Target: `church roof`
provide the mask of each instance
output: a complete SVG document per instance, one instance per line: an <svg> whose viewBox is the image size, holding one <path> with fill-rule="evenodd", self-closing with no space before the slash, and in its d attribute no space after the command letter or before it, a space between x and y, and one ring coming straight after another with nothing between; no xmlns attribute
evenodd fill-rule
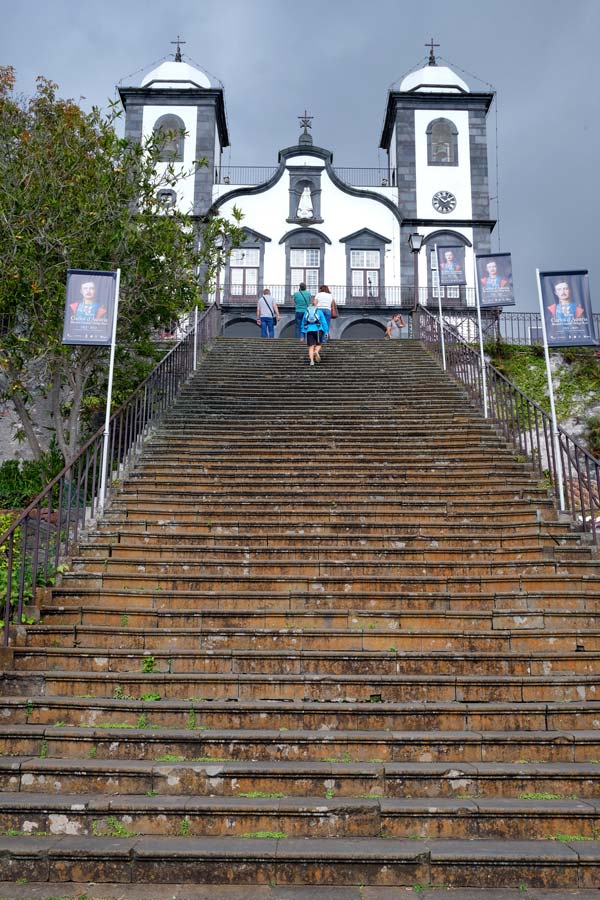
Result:
<svg viewBox="0 0 600 900"><path fill-rule="evenodd" d="M401 80L399 89L403 92L469 93L470 89L466 82L448 67L435 64L430 64L410 73Z"/></svg>
<svg viewBox="0 0 600 900"><path fill-rule="evenodd" d="M203 71L183 61L167 60L147 74L141 82L141 87L160 88L174 88L178 89L185 88L210 88L214 87L210 77Z"/></svg>

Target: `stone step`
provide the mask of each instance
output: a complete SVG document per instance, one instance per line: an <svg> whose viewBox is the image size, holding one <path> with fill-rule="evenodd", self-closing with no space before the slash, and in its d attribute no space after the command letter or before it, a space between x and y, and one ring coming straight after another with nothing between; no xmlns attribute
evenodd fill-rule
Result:
<svg viewBox="0 0 600 900"><path fill-rule="evenodd" d="M519 729L507 708L505 721L513 730L435 730L434 720L422 722L428 730L381 730L377 720L369 724L368 716L352 719L352 709L339 716L348 725L364 724L368 731L330 729L319 720L318 711L307 711L300 719L307 724L308 731L284 726L270 730L232 729L204 726L192 702L180 710L178 704L171 704L175 725L137 727L142 723L139 703L135 708L121 700L119 709L114 710L117 701L85 709L81 703L63 701L62 705L44 714L53 724L17 722L0 726L0 754L44 758L123 760L220 764L225 762L258 761L276 764L280 761L370 764L375 763L450 763L453 768L472 763L541 764L583 763L596 766L600 758L600 736L596 725L590 728L548 728L545 710L532 706L526 724L540 727ZM255 704L249 718L252 726L262 719L274 719L273 710ZM565 707L561 712L554 704L550 720L572 722ZM228 718L222 710L203 710L203 718L210 713L211 721ZM68 718L76 718L79 709L82 724L62 724ZM471 717L475 726L490 722L475 714ZM33 716L34 708L21 704L27 716Z"/></svg>
<svg viewBox="0 0 600 900"><path fill-rule="evenodd" d="M239 535L203 536L158 534L150 535L145 532L106 532L85 538L79 545L78 554L85 559L95 559L104 557L133 558L142 553L146 559L150 549L153 559L170 558L195 558L199 555L214 558L288 559L300 555L307 560L378 560L395 559L439 562L443 560L484 559L504 561L543 560L587 560L597 558L592 547L566 542L557 545L553 538L540 536L516 537L498 540L488 537L459 539L443 536L436 538L420 538L409 535L392 537L339 537L335 543L327 536L316 543L312 535L278 536L252 536L245 541Z"/></svg>
<svg viewBox="0 0 600 900"><path fill-rule="evenodd" d="M593 888L599 883L600 854L597 842L575 841L414 840L391 840L383 838L309 839L283 838L271 831L272 838L169 838L137 837L103 838L65 836L0 838L0 877L6 880L79 881L96 882L117 881L122 885L159 882L188 884L229 882L238 884L377 885L489 886L517 888L525 883L533 887Z"/></svg>
<svg viewBox="0 0 600 900"><path fill-rule="evenodd" d="M421 763L417 762L353 763L338 761L226 761L215 763L144 759L139 760L86 758L58 759L50 757L7 756L0 758L0 782L3 790L25 792L96 794L109 796L126 794L207 796L345 797L455 799L500 797L539 802L589 799L598 804L598 763L570 762L540 763L452 762Z"/></svg>
<svg viewBox="0 0 600 900"><path fill-rule="evenodd" d="M398 650L380 651L293 651L289 649L265 651L247 650L162 650L153 652L155 672L183 673L268 674L376 675L435 675L542 676L568 674L594 675L600 671L600 652L559 652L552 647L543 652L479 652L469 651L459 654L454 651L423 652ZM73 646L65 646L67 634L62 635L61 646L40 646L43 634L28 639L28 647L16 645L13 650L15 667L22 671L67 670L106 672L140 672L140 654L127 649L115 649L116 639L111 642L110 633L106 633L106 648L110 648L110 655L99 656L97 646L87 647L87 632L73 632Z"/></svg>
<svg viewBox="0 0 600 900"><path fill-rule="evenodd" d="M350 595L372 591L404 591L425 592L443 590L468 593L499 592L557 591L561 589L582 590L599 593L600 576L583 574L521 574L518 568L511 574L485 575L468 577L468 575L412 576L401 573L397 575L359 575L353 572L351 578L340 575L258 575L247 575L241 583L239 575L194 575L173 573L169 575L160 573L156 575L141 572L134 574L105 572L100 574L80 572L63 574L61 583L73 589L95 589L148 590L207 591L219 593L233 589L252 591L280 591L286 593L337 591Z"/></svg>
<svg viewBox="0 0 600 900"><path fill-rule="evenodd" d="M239 561L260 564L288 562L358 563L365 564L381 563L385 565L418 562L422 564L445 563L450 568L460 562L486 563L491 566L501 563L514 565L523 562L546 563L550 560L583 561L591 559L591 549L586 547L568 548L544 547L539 544L525 544L517 550L513 547L489 547L477 545L453 548L445 546L415 548L412 541L396 543L408 543L405 547L386 547L382 546L356 547L352 541L345 546L328 545L322 542L289 540L286 546L267 546L267 540L261 547L253 543L244 544L238 538L233 546L215 546L213 542L182 545L178 537L170 540L166 537L161 543L153 542L151 557L153 561L177 562L201 559L206 562L226 564ZM72 559L85 566L92 561L126 561L147 563L149 546L146 542L95 540L87 544L80 545L77 556Z"/></svg>
<svg viewBox="0 0 600 900"><path fill-rule="evenodd" d="M337 559L318 558L311 560L304 557L280 555L274 558L269 551L260 558L238 553L231 560L224 554L215 554L212 560L203 555L200 560L189 555L181 559L164 558L148 560L147 554L126 558L113 554L94 557L73 556L69 575L101 576L106 575L163 575L166 581L177 575L207 577L217 575L239 578L270 577L278 578L282 577L318 579L324 577L336 579L350 577L394 578L401 581L423 578L432 581L442 578L468 578L472 579L512 577L517 574L521 577L554 577L567 579L600 578L600 560L578 559L566 561L534 558L529 560L519 560L508 554L508 559L432 560L428 561L404 559L398 552L387 554L387 558L377 558L371 553L364 558L353 559L351 554L336 553Z"/></svg>
<svg viewBox="0 0 600 900"><path fill-rule="evenodd" d="M562 799L540 800L505 798L460 798L335 797L332 790L326 797L269 797L160 795L156 796L38 793L5 791L3 795L0 826L4 833L15 831L30 835L69 835L103 837L143 835L198 837L249 837L251 833L275 831L289 838L341 838L348 837L400 839L473 839L548 840L559 834L571 834L592 841L600 821L600 798L583 800Z"/></svg>
<svg viewBox="0 0 600 900"><path fill-rule="evenodd" d="M248 535L254 526L256 534L275 530L301 528L319 532L320 527L324 532L333 527L346 527L355 528L365 525L370 532L377 534L386 533L391 527L402 528L409 526L429 528L433 525L452 530L457 526L478 531L483 527L517 527L542 525L545 530L556 514L549 503L536 501L535 507L527 502L516 511L512 502L505 510L491 509L484 507L462 509L460 504L432 503L425 509L410 509L406 504L374 510L367 502L361 509L341 507L337 503L323 504L321 508L304 506L300 509L289 503L287 509L273 508L273 504L266 503L260 508L237 504L234 509L215 509L214 504L200 511L196 502L188 509L177 510L136 502L125 505L116 500L105 515L104 523L125 528L128 521L136 526L157 523L161 526L183 528L192 525L195 534L199 534L236 527ZM565 530L561 523L559 531Z"/></svg>
<svg viewBox="0 0 600 900"><path fill-rule="evenodd" d="M155 733L155 729L193 730L195 741L220 744L213 731L230 728L236 753L244 746L251 747L252 758L270 758L259 753L269 752L289 758L280 748L289 744L287 731L306 728L319 733L319 742L314 749L304 748L309 758L328 758L336 755L331 749L332 738L326 740L325 730L332 730L339 747L353 734L365 730L366 759L382 758L381 740L373 736L373 747L369 748L369 736L384 728L384 741L400 739L398 732L423 732L432 744L438 739L430 732L483 731L501 732L556 731L573 730L580 733L597 727L600 705L598 701L499 702L411 702L403 703L381 702L381 694L374 693L368 702L269 700L207 700L202 697L167 700L115 700L99 697L40 696L40 680L30 677L36 688L30 695L1 697L2 719L14 731L21 725L47 725L56 730L63 724L80 728L100 726L107 731L129 731L137 727L144 740L167 738ZM256 741L250 740L249 729L267 721L271 730L267 739L277 743L271 750L260 746L266 742L263 735ZM155 682L148 685L157 694L163 687L158 675ZM576 757L574 762L600 758L600 751L590 757ZM531 758L522 751L507 761ZM12 751L21 754L33 751L15 747ZM214 755L230 757L230 751L224 754L221 740L221 752ZM600 748L599 731L592 740ZM115 679L125 692L122 678ZM409 757L387 756L396 760Z"/></svg>
<svg viewBox="0 0 600 900"><path fill-rule="evenodd" d="M391 887L352 885L341 886L290 884L279 886L273 881L268 885L199 884L187 885L158 883L126 886L126 900L230 900L413 900L415 891L412 887L395 886ZM96 887L93 883L62 883L54 882L29 882L25 885L0 881L0 896L5 900L81 900L83 895L89 900L124 900L124 884L104 883ZM547 888L531 888L521 885L517 888L472 888L462 889L444 888L449 900L541 900L599 900L597 891L584 889L554 890ZM422 900L439 900L439 887L429 888L420 884L416 892Z"/></svg>
<svg viewBox="0 0 600 900"><path fill-rule="evenodd" d="M345 591L299 592L239 591L234 589L217 594L200 591L157 590L71 589L64 581L42 600L41 612L47 624L51 624L50 616L59 615L64 609L66 623L79 621L83 624L94 624L88 613L93 617L98 610L105 609L110 616L118 606L118 623L124 625L123 616L136 615L137 611L151 610L160 613L172 608L176 615L198 611L233 610L240 612L250 609L257 611L324 611L352 613L360 611L397 613L409 607L412 611L431 610L500 612L513 617L514 626L522 624L521 612L542 614L546 611L566 610L597 611L597 602L586 591L564 590L537 592L482 592L478 594L442 590L425 592L397 591L354 593L349 596Z"/></svg>
<svg viewBox="0 0 600 900"><path fill-rule="evenodd" d="M269 673L185 672L143 672L144 658L138 658L138 672L122 671L25 670L0 676L0 695L7 698L13 695L34 696L44 700L63 696L107 699L120 696L154 703L159 700L184 700L192 696L205 700L254 701L269 700L273 701L408 704L455 703L529 703L598 701L600 709L600 672L591 674L511 675L458 675L371 674L366 682L363 674L325 674L321 671L284 674Z"/></svg>
<svg viewBox="0 0 600 900"><path fill-rule="evenodd" d="M284 520L271 514L261 516L258 522L229 521L209 519L199 521L188 514L184 518L180 513L176 519L164 515L137 517L130 511L113 512L114 507L110 505L99 524L99 533L111 533L117 528L125 534L131 530L148 534L169 534L201 536L242 535L244 542L251 537L260 537L273 534L283 539L299 534L321 536L351 535L358 541L365 536L379 537L410 533L416 535L436 533L441 536L450 535L458 539L465 535L474 534L506 540L537 535L547 536L558 543L574 534L566 523L547 517L543 520L538 513L513 515L506 521L490 520L489 516L479 516L476 522L472 517L459 517L449 514L443 517L422 516L418 524L409 518L406 522L383 522L381 515L370 517L363 512L358 516L331 511L330 517L315 522L315 515L308 521L302 517L293 523L289 514Z"/></svg>

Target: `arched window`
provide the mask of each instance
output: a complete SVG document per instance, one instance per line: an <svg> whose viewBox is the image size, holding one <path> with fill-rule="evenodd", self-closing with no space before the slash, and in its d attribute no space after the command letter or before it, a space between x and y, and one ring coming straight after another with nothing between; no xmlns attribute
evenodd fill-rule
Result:
<svg viewBox="0 0 600 900"><path fill-rule="evenodd" d="M458 166L458 131L454 123L447 119L432 120L427 129L428 165Z"/></svg>
<svg viewBox="0 0 600 900"><path fill-rule="evenodd" d="M164 142L159 157L159 161L183 161L185 137L184 138L185 126L181 118L172 114L168 114L159 118L155 124L153 130L155 135L164 137Z"/></svg>

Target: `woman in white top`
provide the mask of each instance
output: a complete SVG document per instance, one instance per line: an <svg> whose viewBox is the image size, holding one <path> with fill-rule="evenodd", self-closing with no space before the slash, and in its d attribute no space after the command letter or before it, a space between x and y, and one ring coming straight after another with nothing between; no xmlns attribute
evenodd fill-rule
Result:
<svg viewBox="0 0 600 900"><path fill-rule="evenodd" d="M321 285L315 297L318 309L322 310L326 320L329 332L331 323L332 313L332 307L334 300L329 288L327 285ZM325 340L329 340L329 335L325 335Z"/></svg>

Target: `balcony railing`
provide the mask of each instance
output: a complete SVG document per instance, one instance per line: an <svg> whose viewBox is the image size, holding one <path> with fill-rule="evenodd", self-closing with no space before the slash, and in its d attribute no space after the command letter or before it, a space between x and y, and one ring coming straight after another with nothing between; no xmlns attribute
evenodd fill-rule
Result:
<svg viewBox="0 0 600 900"><path fill-rule="evenodd" d="M224 166L215 168L215 184L238 186L253 186L261 184L273 177L277 170L277 166L266 167L262 166ZM390 172L387 168L343 168L334 168L335 174L345 183L355 187L395 187L395 171Z"/></svg>
<svg viewBox="0 0 600 900"><path fill-rule="evenodd" d="M499 320L500 336L506 343L522 345L543 345L541 317L539 313L531 312L516 312L510 311L503 313ZM600 334L600 314L596 313L593 316L596 336Z"/></svg>
<svg viewBox="0 0 600 900"><path fill-rule="evenodd" d="M336 302L340 307L355 308L401 307L407 311L414 306L415 295L412 287L390 286L369 289L365 294L354 294L351 285L330 285L329 288ZM228 286L218 288L215 297L219 304L229 306L251 306L257 303L258 298L262 293L263 287L250 293L239 294L234 287ZM442 301L444 310L463 310L472 309L475 313L475 296L473 288L462 288L460 297L444 297ZM263 286L268 287L275 302L281 307L293 305L292 294L299 289L297 285L285 285L268 283ZM431 296L431 291L427 288L419 288L419 304L437 309L438 299Z"/></svg>
<svg viewBox="0 0 600 900"><path fill-rule="evenodd" d="M548 479L557 500L561 497L557 474L562 470L562 480L565 508L581 531L589 534L594 543L598 543L598 531L600 527L600 461L595 458L562 428L558 428L557 450L554 440L551 417L534 401L529 398L490 364L486 363L487 400L491 418L519 452L529 458L541 479ZM464 341L454 328L444 325L446 363L449 374L462 384L477 405L483 405L484 393L480 354ZM428 349L442 360L439 319L424 309L420 309L417 314L417 333ZM562 464L558 466L557 453Z"/></svg>
<svg viewBox="0 0 600 900"><path fill-rule="evenodd" d="M58 569L61 558L67 556L84 529L99 513L103 427L86 443L70 465L66 466L28 506L0 538L0 556L6 567L6 593L3 599L4 646L9 644L9 625L21 623L25 601L34 602L37 590L50 583ZM221 311L214 305L204 312L182 341L167 354L150 375L134 392L123 406L111 416L109 429L108 476L108 497L116 483L137 458L145 437L171 406L181 386L192 373L205 345L221 332Z"/></svg>

